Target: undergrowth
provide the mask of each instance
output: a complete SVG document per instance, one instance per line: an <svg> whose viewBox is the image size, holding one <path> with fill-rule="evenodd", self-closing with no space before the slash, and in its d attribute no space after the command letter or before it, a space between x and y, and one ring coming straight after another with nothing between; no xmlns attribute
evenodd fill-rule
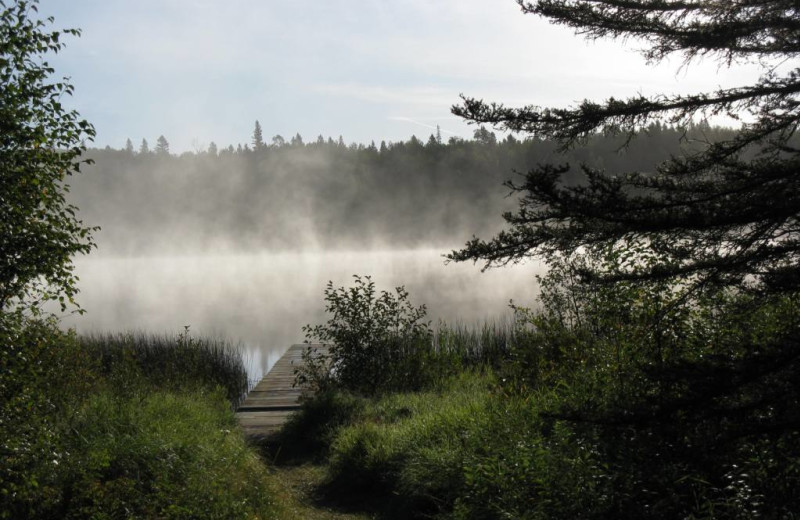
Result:
<svg viewBox="0 0 800 520"><path fill-rule="evenodd" d="M382 518L513 519L720 519L793 518L800 506L800 436L796 423L800 406L800 323L796 294L767 296L746 290L688 292L681 285L622 282L610 287L587 284L574 275L581 267L555 263L542 282L541 308L517 308L513 329L484 327L482 331L440 328L441 343L432 331L413 349L397 349L398 341L378 341L369 347L389 349L387 375L414 365L424 369L411 386L396 384L365 388L335 380L308 402L287 433L305 431L294 439L312 443L318 458L327 461L327 480L320 490L332 499L359 502ZM363 294L357 289L338 299L330 310L370 307L370 292ZM337 331L349 331L347 320L337 323ZM613 257L575 261L616 262ZM383 372L369 374L372 381Z"/></svg>
<svg viewBox="0 0 800 520"><path fill-rule="evenodd" d="M174 338L149 337L143 334L84 338L59 330L55 321L29 319L7 313L2 315L0 371L0 460L0 518L274 518L282 516L269 472L254 450L247 446L235 423L231 403L239 399L244 371L226 345L202 340L190 340L184 334Z"/></svg>

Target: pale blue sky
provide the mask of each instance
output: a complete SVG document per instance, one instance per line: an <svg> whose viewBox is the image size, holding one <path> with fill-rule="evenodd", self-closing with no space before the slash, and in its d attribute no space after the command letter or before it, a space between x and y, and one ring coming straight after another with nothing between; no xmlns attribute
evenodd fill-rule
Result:
<svg viewBox="0 0 800 520"><path fill-rule="evenodd" d="M153 145L160 133L168 138L173 152L202 149L212 140L220 146L249 142L255 119L260 121L267 142L276 133L288 138L298 132L308 141L320 134L353 142L408 139L412 134L425 139L439 124L444 135L470 136L473 130L448 112L460 93L513 105L565 106L587 98L623 97L637 93L686 92L739 84L753 80L756 68L719 69L713 63L701 63L679 70L680 60L648 67L635 51L636 42L586 42L566 28L553 26L535 17L522 15L514 0L327 0L40 0L40 14L56 16L56 27L80 27L84 32L80 39L68 39L65 51L50 60L59 75L70 76L77 90L72 103L99 131L95 145L121 148L129 137L137 147L143 136Z"/></svg>

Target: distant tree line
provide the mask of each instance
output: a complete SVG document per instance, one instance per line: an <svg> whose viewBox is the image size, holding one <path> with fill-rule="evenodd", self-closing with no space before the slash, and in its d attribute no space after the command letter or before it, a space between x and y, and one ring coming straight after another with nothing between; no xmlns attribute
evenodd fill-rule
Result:
<svg viewBox="0 0 800 520"><path fill-rule="evenodd" d="M213 142L203 151L171 155L166 137L160 135L153 152L144 138L137 152L129 139L124 149L92 149L88 154L96 163L74 181L71 197L87 224L103 224L97 240L104 251L135 252L225 244L243 249L323 247L327 248L455 246L472 236L496 233L503 225L502 214L516 207L517 202L502 184L536 164L561 161L617 171L655 171L655 165L695 145L730 137L734 131L701 123L683 129L655 123L625 150L623 137L597 135L587 139L587 146L560 155L556 141L536 137L520 140L511 135L501 139L481 125L470 140L453 137L444 142L439 131L424 141L413 135L408 141L348 145L340 135L337 139L320 136L307 142L298 134L288 139L278 134L266 144L261 126L257 121L249 144L219 148ZM582 182L579 168L574 175L562 180L568 185Z"/></svg>

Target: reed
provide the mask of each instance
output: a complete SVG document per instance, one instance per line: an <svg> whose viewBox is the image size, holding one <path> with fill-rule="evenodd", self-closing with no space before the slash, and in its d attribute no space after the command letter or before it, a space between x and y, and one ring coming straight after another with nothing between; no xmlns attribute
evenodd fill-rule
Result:
<svg viewBox="0 0 800 520"><path fill-rule="evenodd" d="M476 365L484 365L497 366L507 358L517 338L515 325L512 319L503 319L496 321L483 323L478 325L470 326L460 322L452 326L441 322L432 335L432 345L434 352L459 358L462 363L469 366Z"/></svg>
<svg viewBox="0 0 800 520"><path fill-rule="evenodd" d="M226 340L210 337L192 337L187 329L176 335L146 333L139 331L120 333L94 333L80 336L80 343L94 354L104 373L109 374L123 367L135 368L139 375L155 386L166 388L177 388L188 386L222 387L232 407L236 408L249 387L242 349Z"/></svg>

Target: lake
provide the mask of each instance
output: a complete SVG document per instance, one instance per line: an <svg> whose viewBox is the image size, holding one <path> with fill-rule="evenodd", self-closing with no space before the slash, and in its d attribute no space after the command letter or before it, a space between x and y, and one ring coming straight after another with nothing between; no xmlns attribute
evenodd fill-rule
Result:
<svg viewBox="0 0 800 520"><path fill-rule="evenodd" d="M177 335L188 325L192 335L211 335L228 339L244 349L251 379L261 377L291 344L303 341L302 325L325 322L323 291L329 279L337 286L351 286L353 274L371 275L379 290L389 290L404 284L414 305L427 304L429 317L435 326L438 320L469 325L507 318L509 299L520 305L533 305L539 289L534 275L543 271L542 265L532 263L480 271L480 265L445 263L442 255L450 249L417 249L409 250L275 252L129 257L116 257L97 254L76 258L76 273L80 278L78 300L87 313L65 317L63 323L82 332L139 330Z"/></svg>

